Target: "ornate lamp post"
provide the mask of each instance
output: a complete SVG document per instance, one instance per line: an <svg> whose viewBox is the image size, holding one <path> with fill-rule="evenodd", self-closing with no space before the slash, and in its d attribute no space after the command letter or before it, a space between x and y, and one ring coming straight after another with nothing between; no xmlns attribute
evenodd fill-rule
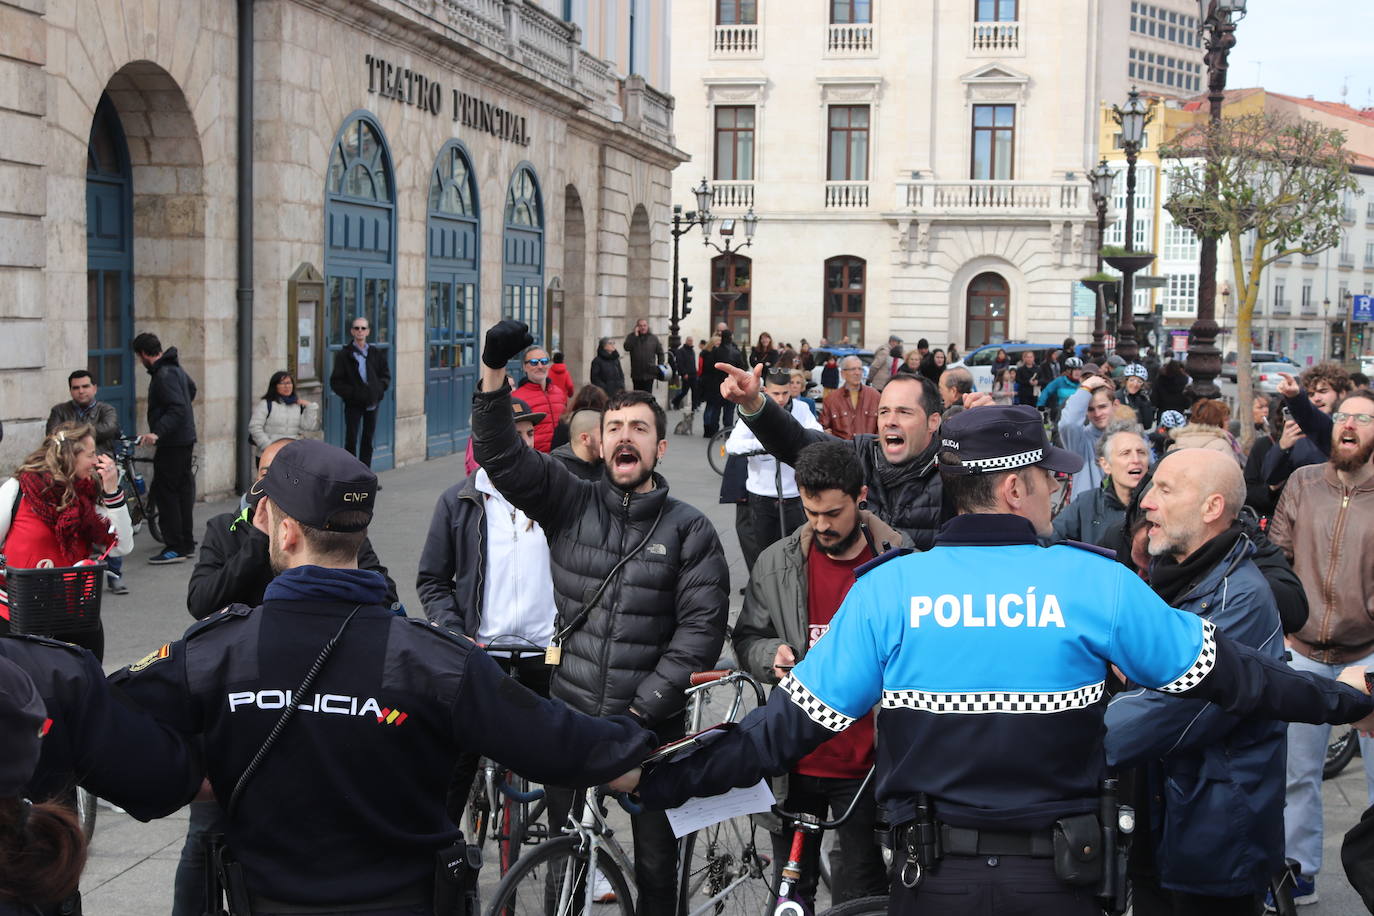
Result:
<svg viewBox="0 0 1374 916"><path fill-rule="evenodd" d="M1113 106L1114 118L1121 127L1123 149L1127 159L1126 208L1125 225L1125 256L1106 256L1106 262L1122 272L1116 353L1129 363L1136 360L1138 353L1133 314L1133 275L1153 261L1153 256L1133 255L1134 209L1136 181L1136 162L1144 137L1144 129L1150 118L1149 105L1141 98L1137 89L1132 87L1125 108Z"/></svg>
<svg viewBox="0 0 1374 916"><path fill-rule="evenodd" d="M1217 236L1209 232L1200 234L1199 272L1197 317L1190 330L1186 369L1192 380L1189 392L1194 399L1219 397L1220 392L1214 380L1221 370L1220 352L1215 343L1219 328L1215 319L1217 255ZM1204 58L1208 71L1209 119L1214 124L1221 120L1229 52L1234 46L1236 23L1246 14L1246 0L1198 0L1201 26L1206 49ZM1208 196L1216 196L1217 181L1209 167L1206 184Z"/></svg>
<svg viewBox="0 0 1374 916"><path fill-rule="evenodd" d="M1088 173L1097 214L1097 237L1098 253L1096 265L1096 272L1101 273L1103 264L1101 250L1104 243L1107 209L1116 177L1115 171L1109 168L1104 157L1097 167ZM1105 332L1105 290L1100 284L1096 291L1096 303L1090 355L1094 363L1100 364L1107 358L1104 344Z"/></svg>
<svg viewBox="0 0 1374 916"><path fill-rule="evenodd" d="M701 184L692 190L697 202L697 210L688 212L684 215L680 205L674 205L671 233L673 240L673 273L669 338L669 351L674 351L681 345L679 322L690 314L690 309L684 300L681 305L681 313L679 313L679 288L681 284L679 273L679 239L697 225L703 226L703 234L709 234L713 217L709 211L713 192L703 176Z"/></svg>

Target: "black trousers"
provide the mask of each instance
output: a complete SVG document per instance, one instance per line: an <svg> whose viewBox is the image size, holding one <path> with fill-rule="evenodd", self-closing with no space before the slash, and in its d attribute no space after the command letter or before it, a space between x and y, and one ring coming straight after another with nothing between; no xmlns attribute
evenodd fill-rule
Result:
<svg viewBox="0 0 1374 916"><path fill-rule="evenodd" d="M888 893L888 876L874 832L877 811L874 791L871 786L861 798L849 820L836 831L839 860L831 881L832 905L854 899ZM838 817L846 810L862 783L862 779L826 778L791 773L788 778L786 798L780 807L790 812L815 814L823 819ZM797 888L800 895L814 904L819 875L820 837L807 837L803 855L802 878ZM790 830L773 836L774 868L773 879L775 886L790 853L793 834Z"/></svg>
<svg viewBox="0 0 1374 916"><path fill-rule="evenodd" d="M706 405L703 417L704 433L705 437L709 438L715 435L723 424L726 429L734 426L736 415L736 405L727 401L723 402L708 399Z"/></svg>
<svg viewBox="0 0 1374 916"><path fill-rule="evenodd" d="M633 388L638 391L651 392L652 394L654 382L653 378L647 379L633 379Z"/></svg>
<svg viewBox="0 0 1374 916"><path fill-rule="evenodd" d="M373 443L379 408L368 409L355 407L344 404L345 422L344 448L350 453L354 455L364 464L370 467L373 453ZM359 441L359 431L362 437Z"/></svg>
<svg viewBox="0 0 1374 916"><path fill-rule="evenodd" d="M671 406L675 409L679 409L683 401L690 392L692 407L693 412L699 407L700 399L698 377L687 378L683 376L680 380L680 387L677 393L673 398Z"/></svg>
<svg viewBox="0 0 1374 916"><path fill-rule="evenodd" d="M461 827L464 810L472 789L481 755L474 752L463 752L458 758L451 773L446 802L447 812L452 822ZM509 675L542 697L548 698L552 669L545 663L542 655L507 657L493 653L492 658ZM561 827L563 819L550 823L551 828L557 829Z"/></svg>
<svg viewBox="0 0 1374 916"><path fill-rule="evenodd" d="M152 484L154 501L158 512L159 522L165 545L181 554L193 553L196 545L193 531L194 477L192 473L193 445L170 446L158 444L153 457L154 480Z"/></svg>
<svg viewBox="0 0 1374 916"><path fill-rule="evenodd" d="M753 520L753 531L759 553L770 545L794 531L807 521L799 497L785 498L781 500L782 506L782 521L779 520L779 502L777 498L763 496L750 492L748 496L748 504Z"/></svg>
<svg viewBox="0 0 1374 916"><path fill-rule="evenodd" d="M747 500L735 503L735 527L742 554L746 564L747 572L751 573L754 565L762 549L758 544L754 529L753 517Z"/></svg>
<svg viewBox="0 0 1374 916"><path fill-rule="evenodd" d="M1256 894L1240 897L1217 897L1163 889L1154 878L1132 876L1133 913L1137 916L1257 916L1261 911L1262 901Z"/></svg>
<svg viewBox="0 0 1374 916"><path fill-rule="evenodd" d="M898 879L892 882L889 916L968 916L972 914L995 914L999 916L1101 916L1103 911L1089 888L1072 887L1055 876L1051 859L1014 856L963 857L946 855L926 876L917 889L908 889Z"/></svg>

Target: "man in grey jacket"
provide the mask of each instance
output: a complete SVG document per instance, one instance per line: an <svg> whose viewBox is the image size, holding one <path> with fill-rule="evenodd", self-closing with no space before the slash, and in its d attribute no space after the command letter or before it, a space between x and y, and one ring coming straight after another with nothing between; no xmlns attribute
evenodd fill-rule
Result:
<svg viewBox="0 0 1374 916"><path fill-rule="evenodd" d="M860 507L866 496L863 468L853 448L833 440L804 447L794 466L807 523L763 551L752 570L742 611L734 629L734 644L741 664L753 675L767 682L779 682L825 632L862 566L891 547L910 546L900 533ZM888 892L885 869L872 835L877 803L871 786L863 789L864 778L873 764L874 724L871 713L800 760L789 774L782 807L787 811L840 816L863 790L853 815L837 832L840 865L832 879L833 903ZM819 851L813 843L804 854L812 860L802 873L808 877L797 889L808 900L814 899ZM774 861L778 869L788 858L791 835L773 835Z"/></svg>

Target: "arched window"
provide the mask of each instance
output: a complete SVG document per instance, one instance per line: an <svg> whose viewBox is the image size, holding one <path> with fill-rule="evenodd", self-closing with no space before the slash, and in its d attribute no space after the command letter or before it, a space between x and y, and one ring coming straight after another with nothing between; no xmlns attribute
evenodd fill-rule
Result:
<svg viewBox="0 0 1374 916"><path fill-rule="evenodd" d="M1008 337L1009 288L1005 279L999 274L988 272L977 275L969 285L967 293L965 344L967 352L986 344L1004 342Z"/></svg>
<svg viewBox="0 0 1374 916"><path fill-rule="evenodd" d="M470 159L458 140L449 140L440 150L431 173L428 195L426 262L426 341L427 353L425 401L428 457L436 457L460 450L469 430L469 410L476 381L480 278L479 268L480 210L476 184Z"/></svg>
<svg viewBox="0 0 1374 916"><path fill-rule="evenodd" d="M352 198L387 203L392 202L392 186L389 162L376 127L367 120L356 118L340 135L331 156L327 179L327 189L330 193Z"/></svg>
<svg viewBox="0 0 1374 916"><path fill-rule="evenodd" d="M863 259L851 256L839 256L826 261L824 267L824 306L823 335L836 345L846 336L854 346L862 346L863 336L866 278L866 264Z"/></svg>
<svg viewBox="0 0 1374 916"><path fill-rule="evenodd" d="M505 202L503 244L502 317L518 319L528 325L535 340L545 346L551 345L546 339L543 294L544 246L542 198L536 174L528 164L522 164L516 168L509 183ZM512 372L518 377L519 363L512 362Z"/></svg>
<svg viewBox="0 0 1374 916"><path fill-rule="evenodd" d="M735 343L746 349L751 339L750 324L750 306L752 287L752 262L750 258L732 252L712 258L711 311L711 325L712 329L723 320L731 330Z"/></svg>

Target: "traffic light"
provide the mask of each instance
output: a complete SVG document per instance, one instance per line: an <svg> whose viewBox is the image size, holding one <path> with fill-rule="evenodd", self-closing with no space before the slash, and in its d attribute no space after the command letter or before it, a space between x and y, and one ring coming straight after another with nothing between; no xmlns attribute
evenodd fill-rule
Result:
<svg viewBox="0 0 1374 916"><path fill-rule="evenodd" d="M681 317L686 318L691 312L689 305L691 301L691 293L693 288L687 277L681 277L682 290L681 299Z"/></svg>

